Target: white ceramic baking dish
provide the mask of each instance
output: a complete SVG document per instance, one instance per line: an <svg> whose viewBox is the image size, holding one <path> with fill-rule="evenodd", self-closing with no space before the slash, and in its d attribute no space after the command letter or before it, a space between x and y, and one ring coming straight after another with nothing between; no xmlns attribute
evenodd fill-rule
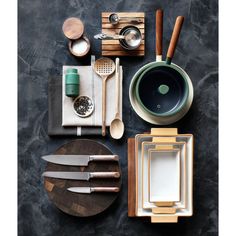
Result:
<svg viewBox="0 0 236 236"><path fill-rule="evenodd" d="M186 208L186 195L187 191L186 180L186 142L170 143L169 143L147 142L143 142L141 145L141 153L142 159L140 169L141 167L142 174L141 178L142 182L142 185L140 189L139 187L139 191L141 191L142 197L142 208L147 209L152 209L157 207L157 206L156 202L150 202L149 195L149 188L148 190L149 183L148 162L148 150L153 149L167 149L172 148L181 150L180 151L180 170L181 168L180 175L180 198L178 201L174 202L173 207L178 209L182 209ZM169 202L166 200L162 201L165 202Z"/></svg>
<svg viewBox="0 0 236 236"><path fill-rule="evenodd" d="M154 149L148 149L148 166L147 170L143 170L148 172L148 186L149 202L176 202L180 201L180 174L181 176L180 169L180 149L160 149L162 150Z"/></svg>
<svg viewBox="0 0 236 236"><path fill-rule="evenodd" d="M136 216L147 216L151 217L159 215L154 213L149 209L144 209L142 206L143 199L142 198L142 183L143 185L142 176L142 143L146 141L147 142L152 142L152 139L156 137L175 137L176 142L186 142L186 146L187 150L186 155L186 163L187 171L186 176L187 184L186 182L187 194L187 203L186 208L178 209L175 215L178 216L191 216L193 212L193 135L189 134L169 135L158 135L142 134L138 134L135 138L135 150L136 172ZM173 142L174 143L166 143L166 145L174 145L177 143ZM173 215L169 214L164 216L168 218ZM161 143L162 147L165 143Z"/></svg>

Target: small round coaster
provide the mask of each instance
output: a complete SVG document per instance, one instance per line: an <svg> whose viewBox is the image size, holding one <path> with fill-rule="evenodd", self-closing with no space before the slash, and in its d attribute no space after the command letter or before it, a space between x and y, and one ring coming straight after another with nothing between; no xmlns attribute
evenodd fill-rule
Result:
<svg viewBox="0 0 236 236"><path fill-rule="evenodd" d="M73 103L73 107L76 114L81 117L87 117L91 115L93 113L94 109L94 105L93 101L90 97L86 96L80 96L76 98Z"/></svg>
<svg viewBox="0 0 236 236"><path fill-rule="evenodd" d="M63 32L65 36L69 39L74 40L79 38L83 35L84 31L84 26L81 20L77 18L73 17L66 19L63 24L62 29Z"/></svg>

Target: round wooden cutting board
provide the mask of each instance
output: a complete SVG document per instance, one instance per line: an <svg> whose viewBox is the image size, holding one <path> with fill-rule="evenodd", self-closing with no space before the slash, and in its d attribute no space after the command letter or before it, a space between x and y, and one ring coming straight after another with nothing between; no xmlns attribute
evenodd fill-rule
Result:
<svg viewBox="0 0 236 236"><path fill-rule="evenodd" d="M44 186L48 194L51 201L55 204L57 208L68 214L75 216L82 217L92 216L100 213L107 209L115 200L120 192L114 193L98 193L84 194L74 193L66 190L70 187L121 187L121 177L117 179L113 178L107 179L90 179L90 181L71 180L67 180L44 177ZM95 141L83 139L81 140L76 140L68 143L60 147L54 154L68 154L91 155L109 155L113 154L107 147L100 143ZM119 172L121 175L121 170L118 161L91 161L88 166L83 167L75 166L71 166L59 165L51 163L47 163L46 171L70 171L93 172Z"/></svg>

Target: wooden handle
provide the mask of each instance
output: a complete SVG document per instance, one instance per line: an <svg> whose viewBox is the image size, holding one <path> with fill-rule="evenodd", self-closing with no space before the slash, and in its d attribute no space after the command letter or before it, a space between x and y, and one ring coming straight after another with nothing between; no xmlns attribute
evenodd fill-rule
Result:
<svg viewBox="0 0 236 236"><path fill-rule="evenodd" d="M162 44L163 28L163 11L161 10L157 10L156 13L156 56L162 56Z"/></svg>
<svg viewBox="0 0 236 236"><path fill-rule="evenodd" d="M119 102L120 100L120 85L119 74L120 76L119 71L119 67L120 59L118 58L116 58L116 73L115 71L116 75L115 73L116 85L116 104L115 102L116 106L116 115L117 113L119 117L120 110L119 108L120 108Z"/></svg>
<svg viewBox="0 0 236 236"><path fill-rule="evenodd" d="M152 208L152 213L157 214L175 214L176 212L176 208L170 207L160 207L156 208Z"/></svg>
<svg viewBox="0 0 236 236"><path fill-rule="evenodd" d="M161 207L169 206L173 206L174 204L174 202L155 202L155 205Z"/></svg>
<svg viewBox="0 0 236 236"><path fill-rule="evenodd" d="M117 187L91 187L91 191L94 192L119 192L119 188Z"/></svg>
<svg viewBox="0 0 236 236"><path fill-rule="evenodd" d="M106 78L103 78L102 87L102 136L105 136L106 134Z"/></svg>
<svg viewBox="0 0 236 236"><path fill-rule="evenodd" d="M90 178L118 178L120 177L120 173L118 172L90 172Z"/></svg>
<svg viewBox="0 0 236 236"><path fill-rule="evenodd" d="M119 160L119 156L117 155L91 155L90 158L91 161L117 161Z"/></svg>
<svg viewBox="0 0 236 236"><path fill-rule="evenodd" d="M178 129L176 128L151 128L151 135L158 135L156 136L160 135L164 135L168 136L177 135L178 133Z"/></svg>
<svg viewBox="0 0 236 236"><path fill-rule="evenodd" d="M178 221L178 216L152 216L151 218L151 222L154 223L177 223Z"/></svg>
<svg viewBox="0 0 236 236"><path fill-rule="evenodd" d="M170 64L174 54L175 50L179 37L183 22L184 22L184 17L182 16L178 16L176 20L175 24L171 38L167 54L167 58L166 60L167 64Z"/></svg>

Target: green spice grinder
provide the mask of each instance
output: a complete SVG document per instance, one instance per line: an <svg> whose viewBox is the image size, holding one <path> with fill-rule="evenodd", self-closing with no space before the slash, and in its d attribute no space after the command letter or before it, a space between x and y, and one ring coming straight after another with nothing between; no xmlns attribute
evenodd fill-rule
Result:
<svg viewBox="0 0 236 236"><path fill-rule="evenodd" d="M78 72L78 70L74 68L70 68L66 70L65 81L65 90L66 96L71 97L75 97L79 96L79 92L80 78Z"/></svg>

